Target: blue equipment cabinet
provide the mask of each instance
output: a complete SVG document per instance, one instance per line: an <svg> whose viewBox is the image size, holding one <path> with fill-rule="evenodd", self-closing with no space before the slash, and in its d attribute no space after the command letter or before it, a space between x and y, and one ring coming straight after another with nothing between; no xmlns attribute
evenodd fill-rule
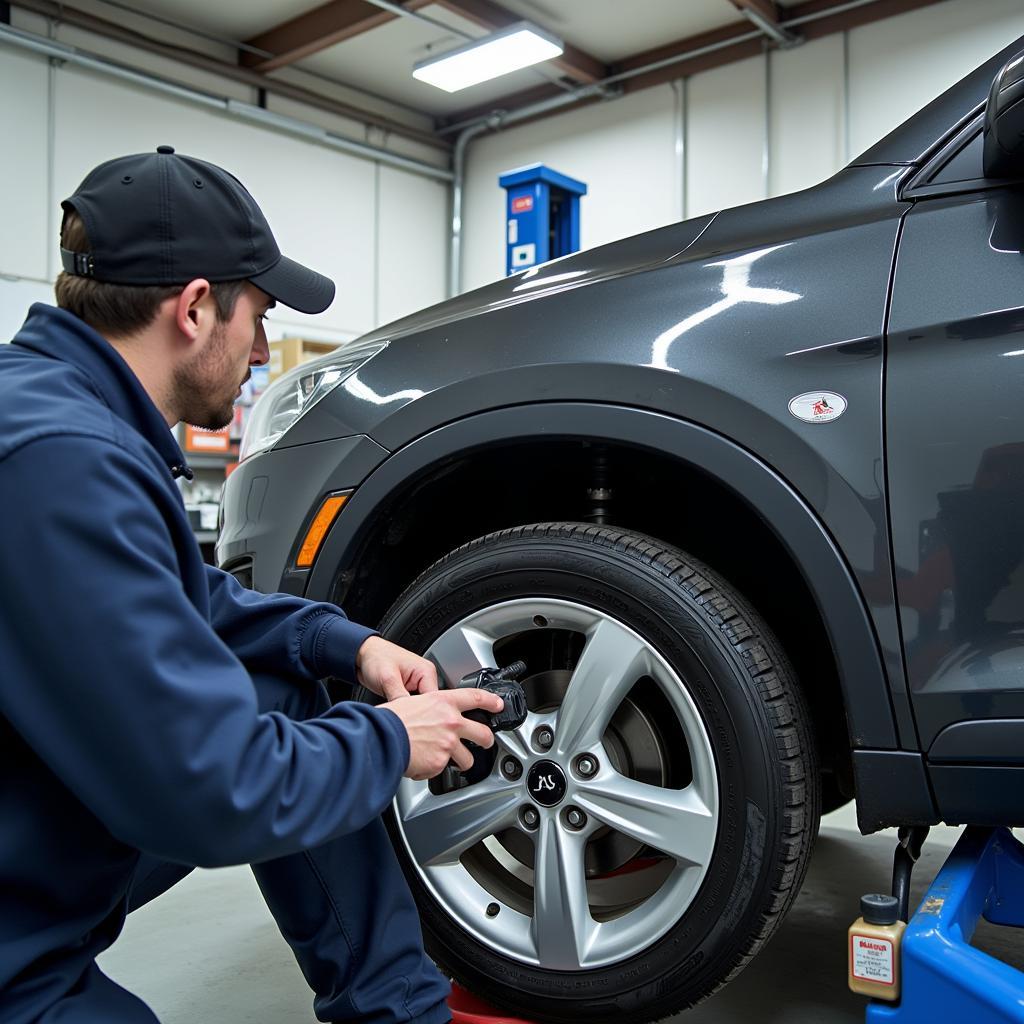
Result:
<svg viewBox="0 0 1024 1024"><path fill-rule="evenodd" d="M580 250L580 197L587 194L587 185L539 163L507 172L499 177L499 184L507 191L506 273L511 274Z"/></svg>

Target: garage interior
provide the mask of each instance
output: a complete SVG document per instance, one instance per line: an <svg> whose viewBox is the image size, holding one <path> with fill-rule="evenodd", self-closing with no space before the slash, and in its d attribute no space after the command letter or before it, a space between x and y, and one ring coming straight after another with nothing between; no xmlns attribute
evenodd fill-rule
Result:
<svg viewBox="0 0 1024 1024"><path fill-rule="evenodd" d="M31 302L52 302L62 197L70 194L88 169L115 154L151 151L164 144L231 169L257 197L286 252L335 279L339 295L326 313L313 317L282 308L270 312L271 364L242 396L234 424L215 439L182 427L178 438L197 474L184 490L197 538L209 555L217 533L217 504L254 400L278 374L397 319L501 278L506 274L507 200L500 176L539 162L587 185L579 207L579 248L585 250L689 218L802 190L831 176L949 86L1024 32L1021 0L552 0L278 0L215 5L196 0L0 0L0 127L7 142L0 168L4 245L0 250L0 342L14 336ZM201 871L131 917L119 941L99 961L104 971L148 1002L163 1023L313 1022L307 988L246 867ZM863 892L887 890L895 833L860 836L852 802L824 816L806 883L784 925L752 965L722 991L674 1021L856 1022L864 1018L864 1001L847 990L845 936ZM565 42L560 57L450 94L411 77L419 62L525 20ZM922 895L960 834L957 828L936 827L915 874L914 901ZM984 925L974 944L1024 970L1024 941Z"/></svg>

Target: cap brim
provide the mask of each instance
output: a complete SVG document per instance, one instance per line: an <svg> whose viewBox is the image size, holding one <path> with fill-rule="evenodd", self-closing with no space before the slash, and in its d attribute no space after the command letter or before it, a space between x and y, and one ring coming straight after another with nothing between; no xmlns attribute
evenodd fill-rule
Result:
<svg viewBox="0 0 1024 1024"><path fill-rule="evenodd" d="M332 280L282 255L278 262L270 269L247 279L278 302L298 311L309 314L321 313L329 307L335 297L335 285Z"/></svg>

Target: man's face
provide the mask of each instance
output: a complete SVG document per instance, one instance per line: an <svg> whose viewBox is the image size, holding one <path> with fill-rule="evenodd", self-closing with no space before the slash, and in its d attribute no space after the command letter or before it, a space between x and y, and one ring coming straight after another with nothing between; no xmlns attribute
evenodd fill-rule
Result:
<svg viewBox="0 0 1024 1024"><path fill-rule="evenodd" d="M232 316L226 321L215 322L203 346L175 372L175 399L182 420L195 426L207 429L220 429L232 422L234 401L239 397L242 384L251 376L250 365L264 365L269 359L269 350L263 322L266 312L275 304L272 299L253 285L246 283L237 300Z"/></svg>

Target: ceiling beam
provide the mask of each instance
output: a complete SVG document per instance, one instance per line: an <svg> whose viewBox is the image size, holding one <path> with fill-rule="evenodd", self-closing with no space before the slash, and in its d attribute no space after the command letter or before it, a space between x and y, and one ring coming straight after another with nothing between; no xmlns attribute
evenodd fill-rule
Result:
<svg viewBox="0 0 1024 1024"><path fill-rule="evenodd" d="M274 55L265 57L245 51L240 54L241 65L265 72L285 66L378 27L401 16L361 0L329 0L322 4L245 41L247 46ZM406 0L402 5L412 13L433 2L490 33L523 20L491 0ZM606 68L599 60L566 43L563 54L550 62L564 74L582 84L590 84L605 76Z"/></svg>
<svg viewBox="0 0 1024 1024"><path fill-rule="evenodd" d="M731 25L701 33L646 51L618 62L608 69L610 75L634 71L709 46L722 47L704 55L691 58L623 81L618 87L624 93L676 80L682 77L759 54L763 51L763 41L758 37L745 39L730 45L730 40L745 36L751 37L752 26L744 25ZM552 86L539 86L508 96L497 102L465 109L447 118L444 123L459 123L488 115L496 109L513 110L559 94L560 90ZM598 96L575 105L580 106L597 101Z"/></svg>
<svg viewBox="0 0 1024 1024"><path fill-rule="evenodd" d="M635 55L618 62L613 69L614 74L636 72L643 68L680 58L673 63L626 79L622 82L623 91L630 92L677 79L760 54L765 47L761 38L750 38L753 27L746 22L722 27L694 35ZM686 57L689 52L695 56Z"/></svg>
<svg viewBox="0 0 1024 1024"><path fill-rule="evenodd" d="M499 30L524 20L491 0L435 0L440 5L452 13L468 20L490 32ZM553 59L549 62L567 76L582 84L591 84L606 76L608 72L604 64L593 56L563 41L564 50L561 56Z"/></svg>
<svg viewBox="0 0 1024 1024"><path fill-rule="evenodd" d="M834 0L806 0L786 9L787 20L821 12L826 16L800 26L798 30L804 39L809 40L848 30L935 4L944 0L881 0L831 15L826 13L830 8L841 6Z"/></svg>
<svg viewBox="0 0 1024 1024"><path fill-rule="evenodd" d="M712 46L714 50L641 73L619 83L623 92L628 94L762 54L764 44L762 39L740 39L751 34L751 26L743 24L728 26L691 36L632 56L609 67L610 75L633 71ZM879 0L829 15L829 9L843 7L846 0L805 0L785 8L785 22L813 14L822 16L795 28L805 40L816 39L938 3L944 0ZM464 109L439 122L439 127L485 117L499 108L510 111L559 94L555 87L541 87L505 97L502 101ZM598 96L580 100L577 107L600 101ZM564 112L558 110L538 115L530 121Z"/></svg>
<svg viewBox="0 0 1024 1024"><path fill-rule="evenodd" d="M852 9L842 10L847 0L804 0L784 8L784 24L813 14L821 17L791 28L805 40L817 39L939 3L945 0L875 0ZM641 74L622 83L624 92L630 93L755 56L764 49L761 40L726 45L710 53L687 59L666 67ZM716 43L725 43L731 32L735 37L750 33L749 25L717 29L630 57L611 68L613 73L637 69L653 63ZM827 13L833 8L839 9L835 15Z"/></svg>
<svg viewBox="0 0 1024 1024"><path fill-rule="evenodd" d="M128 44L134 48L256 88L262 88L273 94L285 97L338 116L377 127L384 131L436 148L450 150L450 144L432 132L415 128L385 116L364 110L293 84L264 76L256 72L184 47L157 40L145 34L53 0L15 0L15 6L40 14L59 23L76 26L105 38Z"/></svg>
<svg viewBox="0 0 1024 1024"><path fill-rule="evenodd" d="M273 57L265 57L246 51L240 52L240 64L264 73L285 66L378 27L401 16L371 5L362 0L327 0L329 1L275 26L245 41L248 47L270 53ZM404 6L411 12L423 7L433 0L405 0Z"/></svg>

